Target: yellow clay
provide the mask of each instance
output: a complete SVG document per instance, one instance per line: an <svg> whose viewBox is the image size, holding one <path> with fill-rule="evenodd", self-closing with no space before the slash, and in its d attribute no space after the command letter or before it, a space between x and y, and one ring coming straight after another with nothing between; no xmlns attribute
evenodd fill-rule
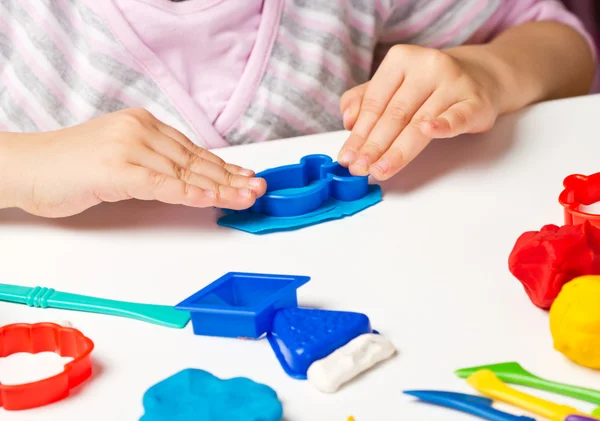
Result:
<svg viewBox="0 0 600 421"><path fill-rule="evenodd" d="M590 417L590 416L571 407L554 403L525 393L512 388L501 381L491 370L483 369L474 373L466 379L467 383L483 395L495 400L516 406L522 409L526 410L553 421L564 421L568 415L580 415Z"/></svg>
<svg viewBox="0 0 600 421"><path fill-rule="evenodd" d="M600 369L600 275L589 275L576 278L564 285L561 291L550 309L550 329L553 337L555 349L577 364L594 369Z"/></svg>

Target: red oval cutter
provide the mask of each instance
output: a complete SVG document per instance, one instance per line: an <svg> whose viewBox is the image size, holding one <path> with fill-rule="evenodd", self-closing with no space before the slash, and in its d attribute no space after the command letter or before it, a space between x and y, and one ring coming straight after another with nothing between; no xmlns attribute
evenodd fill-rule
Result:
<svg viewBox="0 0 600 421"><path fill-rule="evenodd" d="M589 176L577 174L570 175L564 179L563 183L564 189L559 196L559 202L564 208L565 225L576 225L582 223L587 220L593 225L600 228L600 215L587 213L579 209L582 205L587 206L600 201L600 172Z"/></svg>
<svg viewBox="0 0 600 421"><path fill-rule="evenodd" d="M0 385L0 406L8 410L19 410L28 409L45 405L58 401L68 396L69 390L77 386L90 377L92 371L90 354L94 347L93 342L76 329L63 327L52 323L39 323L35 324L11 324L0 328L0 357L5 357L12 354L23 352L36 354L42 352L54 352L63 357L73 357L72 361L65 365L64 371L54 376L39 381L18 385Z"/></svg>

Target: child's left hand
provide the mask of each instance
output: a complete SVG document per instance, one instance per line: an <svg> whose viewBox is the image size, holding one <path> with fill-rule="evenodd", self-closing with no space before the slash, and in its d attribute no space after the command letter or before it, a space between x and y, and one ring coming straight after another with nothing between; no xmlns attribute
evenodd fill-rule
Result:
<svg viewBox="0 0 600 421"><path fill-rule="evenodd" d="M348 167L353 175L370 175L379 180L386 180L398 172L418 155L433 138L449 138L465 133L483 132L491 128L504 104L500 104L502 90L500 79L493 69L503 66L482 51L480 56L469 49L466 54L460 49L456 49L456 53L408 45L398 45L391 49L370 82L358 86L346 92L341 99L341 108L344 118L344 127L352 132L341 150L338 159L341 164Z"/></svg>

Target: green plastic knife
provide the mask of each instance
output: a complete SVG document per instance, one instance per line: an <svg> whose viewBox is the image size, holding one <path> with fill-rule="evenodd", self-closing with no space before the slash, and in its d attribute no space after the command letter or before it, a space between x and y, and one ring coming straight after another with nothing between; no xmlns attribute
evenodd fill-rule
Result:
<svg viewBox="0 0 600 421"><path fill-rule="evenodd" d="M506 362L504 363L494 364L460 369L455 372L460 378L467 378L472 374L480 370L486 369L491 371L504 382L538 389L574 398L595 404L600 406L600 391L556 382L541 378L525 370L521 365L516 362Z"/></svg>
<svg viewBox="0 0 600 421"><path fill-rule="evenodd" d="M0 284L0 301L4 301L25 304L31 307L46 308L53 308L96 313L124 317L173 328L184 328L191 318L189 312L177 310L172 306L136 303L99 298L56 291L52 288L40 287L35 288L8 284Z"/></svg>

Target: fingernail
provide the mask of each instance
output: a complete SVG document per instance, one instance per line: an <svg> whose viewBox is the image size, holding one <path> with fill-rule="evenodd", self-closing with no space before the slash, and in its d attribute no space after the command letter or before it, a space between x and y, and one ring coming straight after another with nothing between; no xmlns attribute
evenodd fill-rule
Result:
<svg viewBox="0 0 600 421"><path fill-rule="evenodd" d="M211 198L215 198L216 196L216 192L211 190L205 190L205 195Z"/></svg>
<svg viewBox="0 0 600 421"><path fill-rule="evenodd" d="M252 170L241 168L239 171L239 173L240 175L251 176L254 174Z"/></svg>
<svg viewBox="0 0 600 421"><path fill-rule="evenodd" d="M239 195L243 197L250 197L252 195L252 191L249 189L239 189L238 192Z"/></svg>
<svg viewBox="0 0 600 421"><path fill-rule="evenodd" d="M389 169L389 165L387 161L383 160L380 160L372 166L374 168L379 172L382 174L386 174Z"/></svg>
<svg viewBox="0 0 600 421"><path fill-rule="evenodd" d="M262 183L262 179L258 178L253 178L249 180L249 182L250 186L254 188L260 188Z"/></svg>
<svg viewBox="0 0 600 421"><path fill-rule="evenodd" d="M347 165L354 161L355 157L355 153L351 151L347 151L343 153L339 159L339 163L346 165Z"/></svg>
<svg viewBox="0 0 600 421"><path fill-rule="evenodd" d="M367 170L368 168L368 162L366 158L362 157L359 157L354 163L355 166L361 169Z"/></svg>

